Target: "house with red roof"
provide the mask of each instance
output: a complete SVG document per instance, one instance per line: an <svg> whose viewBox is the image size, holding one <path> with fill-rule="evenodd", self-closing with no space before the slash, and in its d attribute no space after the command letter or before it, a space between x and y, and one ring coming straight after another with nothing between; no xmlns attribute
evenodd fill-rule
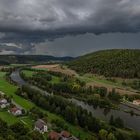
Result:
<svg viewBox="0 0 140 140"><path fill-rule="evenodd" d="M10 112L15 116L23 115L22 114L22 110L16 107L12 107L14 108L11 108L9 112Z"/></svg>
<svg viewBox="0 0 140 140"><path fill-rule="evenodd" d="M60 134L54 131L51 131L48 135L48 139L51 140L59 140L60 138Z"/></svg>
<svg viewBox="0 0 140 140"><path fill-rule="evenodd" d="M133 100L133 104L136 105L138 105L139 107L140 103L140 100Z"/></svg>
<svg viewBox="0 0 140 140"><path fill-rule="evenodd" d="M67 131L63 131L60 133L58 133L54 131L51 131L48 135L48 139L51 140L80 140L70 134L71 133Z"/></svg>
<svg viewBox="0 0 140 140"><path fill-rule="evenodd" d="M61 137L69 139L67 138L70 138L71 134L67 131L63 131L60 133Z"/></svg>

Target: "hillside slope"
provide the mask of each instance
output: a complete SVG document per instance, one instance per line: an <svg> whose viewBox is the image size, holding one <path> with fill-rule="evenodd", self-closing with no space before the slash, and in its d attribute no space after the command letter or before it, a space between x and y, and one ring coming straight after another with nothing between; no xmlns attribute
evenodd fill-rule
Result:
<svg viewBox="0 0 140 140"><path fill-rule="evenodd" d="M108 50L100 51L85 55L85 56L78 57L78 58L74 60L69 62L68 65L71 68L81 73L93 73L110 77L118 77L129 78L133 78L135 77L140 78L140 50L136 49L138 50L126 49L128 50L118 49L114 50Z"/></svg>
<svg viewBox="0 0 140 140"><path fill-rule="evenodd" d="M24 64L24 63L28 64L39 63L45 63L49 61L68 61L74 59L71 57L58 57L43 55L0 55L0 65L6 64L4 65L10 64L12 64L16 63L14 64L20 63Z"/></svg>

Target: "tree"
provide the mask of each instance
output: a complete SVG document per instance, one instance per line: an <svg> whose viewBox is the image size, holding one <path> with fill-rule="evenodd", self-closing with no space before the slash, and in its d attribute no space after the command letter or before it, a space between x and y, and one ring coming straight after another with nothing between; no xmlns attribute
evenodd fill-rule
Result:
<svg viewBox="0 0 140 140"><path fill-rule="evenodd" d="M102 140L106 140L108 133L109 132L103 129L102 128L99 132L99 138Z"/></svg>
<svg viewBox="0 0 140 140"><path fill-rule="evenodd" d="M107 140L117 140L113 133L109 133L107 137Z"/></svg>
<svg viewBox="0 0 140 140"><path fill-rule="evenodd" d="M7 140L17 140L13 137L15 136L8 135Z"/></svg>
<svg viewBox="0 0 140 140"><path fill-rule="evenodd" d="M114 119L113 115L111 115L109 123L110 125L114 125Z"/></svg>
<svg viewBox="0 0 140 140"><path fill-rule="evenodd" d="M122 119L119 117L115 119L115 126L121 128L125 127L124 126L124 123Z"/></svg>
<svg viewBox="0 0 140 140"><path fill-rule="evenodd" d="M24 135L28 132L29 132L29 129L25 127L22 123L16 123L10 126L10 127L13 131L13 132L18 134L21 135L19 136Z"/></svg>
<svg viewBox="0 0 140 140"><path fill-rule="evenodd" d="M75 124L76 119L76 115L75 110L68 106L67 105L65 113L66 115L66 120L74 124Z"/></svg>
<svg viewBox="0 0 140 140"><path fill-rule="evenodd" d="M42 134L41 134L37 131L34 131L28 135L33 139L31 140L43 140L44 139Z"/></svg>
<svg viewBox="0 0 140 140"><path fill-rule="evenodd" d="M107 93L107 88L105 87L100 87L99 90L99 94L100 92L101 97L105 97Z"/></svg>

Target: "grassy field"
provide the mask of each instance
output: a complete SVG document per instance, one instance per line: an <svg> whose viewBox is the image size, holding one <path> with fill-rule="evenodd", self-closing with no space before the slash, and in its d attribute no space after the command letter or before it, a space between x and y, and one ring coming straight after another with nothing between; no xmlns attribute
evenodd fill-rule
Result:
<svg viewBox="0 0 140 140"><path fill-rule="evenodd" d="M5 77L5 72L0 72L0 90L6 94L7 95L12 97L14 101L25 109L29 110L30 109L34 106L33 105L31 102L29 102L26 100L16 95L15 92L16 91L18 87L12 85L6 81L4 75Z"/></svg>
<svg viewBox="0 0 140 140"><path fill-rule="evenodd" d="M9 113L7 112L9 111L0 111L0 117L3 121L7 122L7 124L11 125L17 122L19 122L19 118L16 117Z"/></svg>
<svg viewBox="0 0 140 140"><path fill-rule="evenodd" d="M52 76L52 80L50 82L54 84L55 83L59 83L60 82L60 78L56 76Z"/></svg>
<svg viewBox="0 0 140 140"><path fill-rule="evenodd" d="M27 110L31 109L33 107L37 107L36 105L29 101L24 99L23 98L16 95L15 92L17 88L16 86L10 84L6 81L4 77L5 75L5 73L4 72L0 72L0 90L6 94L6 95L11 96L12 96L14 101L22 107ZM33 125L33 120L28 116L24 117L20 117L18 118L12 115L7 112L0 112L0 118L4 120L10 125L13 123L20 121L24 123L24 124L29 126L31 129ZM84 140L87 138L91 138L93 136L88 132L87 132L80 128L76 126L74 126L66 122L67 126L68 124L69 130L73 135L78 136L79 136L79 133L83 139ZM60 119L64 120L61 117L51 113L47 111L40 108L39 109L45 113L47 113L48 117L48 121L50 122L54 119Z"/></svg>
<svg viewBox="0 0 140 140"><path fill-rule="evenodd" d="M28 77L32 77L32 76L34 73L34 71L28 70L22 70L23 73Z"/></svg>
<svg viewBox="0 0 140 140"><path fill-rule="evenodd" d="M87 83L96 81L97 82L110 85L115 86L124 87L126 87L122 85L123 79L119 78L121 79L116 78L118 79L113 78L115 79L115 82L110 81L105 78L105 77L97 75L91 74L84 74L86 75L79 76L79 78ZM127 81L129 81L128 79Z"/></svg>
<svg viewBox="0 0 140 140"><path fill-rule="evenodd" d="M28 70L22 70L22 71L25 75L27 77L32 77L34 73L34 71ZM60 82L60 78L56 76L52 76L52 80L49 82L53 83L51 84L58 83Z"/></svg>
<svg viewBox="0 0 140 140"><path fill-rule="evenodd" d="M131 95L138 94L139 91L137 90L132 89L131 87L122 85L123 79L119 78L117 78L116 77L115 82L110 81L105 78L105 77L92 74L87 74L83 75L78 75L77 78L78 78L82 81L86 82L86 85L89 86L94 86L105 87L109 90L107 91L111 91L114 87L118 93L122 94L126 94ZM129 83L127 82L131 82L135 79L125 79L126 82Z"/></svg>
<svg viewBox="0 0 140 140"><path fill-rule="evenodd" d="M23 116L25 117L20 117L20 121L28 127L32 129L34 125L35 121L36 120L31 120L33 119L29 116Z"/></svg>

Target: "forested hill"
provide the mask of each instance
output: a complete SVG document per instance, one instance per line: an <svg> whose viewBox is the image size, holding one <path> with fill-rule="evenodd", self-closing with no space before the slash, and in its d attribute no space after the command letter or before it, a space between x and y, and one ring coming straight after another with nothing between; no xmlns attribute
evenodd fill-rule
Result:
<svg viewBox="0 0 140 140"><path fill-rule="evenodd" d="M109 77L115 77L132 78L136 77L140 78L140 49L135 50L131 49L116 49L114 50L105 50L96 52L79 57L76 59L68 63L68 66L78 72L83 73L93 73L103 75Z"/></svg>
<svg viewBox="0 0 140 140"><path fill-rule="evenodd" d="M58 57L43 55L0 55L0 65L5 65L3 64L8 65L6 64L20 63L24 64L24 63L28 64L37 63L45 63L49 61L68 61L74 59L71 57Z"/></svg>

